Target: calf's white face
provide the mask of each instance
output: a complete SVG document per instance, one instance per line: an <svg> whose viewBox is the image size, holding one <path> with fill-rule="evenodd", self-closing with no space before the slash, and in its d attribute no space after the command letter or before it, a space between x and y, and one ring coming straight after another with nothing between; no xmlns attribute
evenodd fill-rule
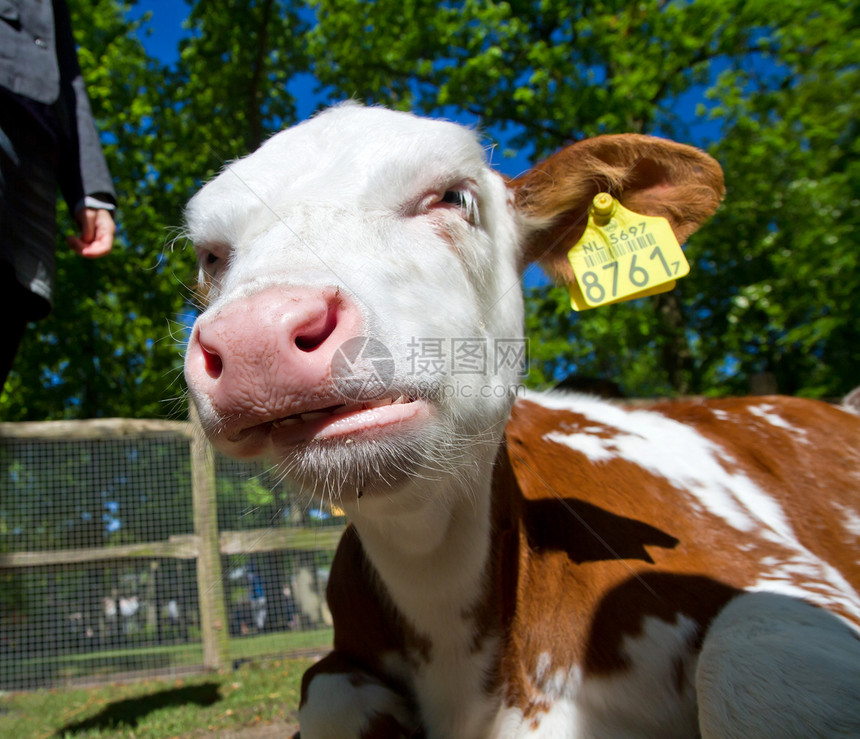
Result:
<svg viewBox="0 0 860 739"><path fill-rule="evenodd" d="M195 324L186 355L186 378L205 430L217 448L233 457L265 456L310 492L347 497L402 489L408 481L466 469L500 441L520 368L510 353L498 354L498 340L510 340L509 353L522 335L522 306L519 279L518 219L506 183L488 167L482 148L472 132L453 124L347 103L273 137L255 153L232 164L193 198L186 213L189 232L197 251L209 306Z"/></svg>

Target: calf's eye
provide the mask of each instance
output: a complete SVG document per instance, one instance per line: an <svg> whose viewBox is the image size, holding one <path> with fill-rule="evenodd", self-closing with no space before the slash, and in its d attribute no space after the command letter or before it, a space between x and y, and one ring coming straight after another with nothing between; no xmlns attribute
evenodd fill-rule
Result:
<svg viewBox="0 0 860 739"><path fill-rule="evenodd" d="M459 207L465 207L467 203L465 194L463 191L455 190L447 190L441 198L441 202Z"/></svg>

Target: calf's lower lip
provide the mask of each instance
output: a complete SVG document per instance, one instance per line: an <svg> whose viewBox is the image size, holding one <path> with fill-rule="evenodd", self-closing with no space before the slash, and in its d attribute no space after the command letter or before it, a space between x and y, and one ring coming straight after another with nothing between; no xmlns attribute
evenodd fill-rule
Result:
<svg viewBox="0 0 860 739"><path fill-rule="evenodd" d="M322 414L318 417L304 418L299 422L281 426L277 422L267 424L271 441L277 446L289 446L320 439L332 439L359 434L390 431L392 426L405 422L429 417L430 410L428 402L422 400L412 400L405 402L366 408L359 407L342 413L330 414ZM303 414L313 416L317 414Z"/></svg>

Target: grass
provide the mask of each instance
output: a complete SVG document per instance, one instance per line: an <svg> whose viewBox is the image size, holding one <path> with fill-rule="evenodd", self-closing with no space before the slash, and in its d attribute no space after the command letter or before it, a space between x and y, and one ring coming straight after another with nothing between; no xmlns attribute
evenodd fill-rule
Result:
<svg viewBox="0 0 860 739"><path fill-rule="evenodd" d="M63 688L17 693L0 693L0 736L4 739L86 739L126 737L130 739L190 739L258 725L293 721L298 704L301 675L312 661L308 659L262 659L267 655L306 650L328 651L332 641L332 629L314 631L266 634L229 639L230 658L237 669L228 674L208 674L178 679L149 680L127 684L109 684L87 689ZM92 676L109 669L145 669L201 664L200 648L200 644L136 648L132 650L113 650L43 659L26 660L28 673L33 676L41 669L59 679Z"/></svg>
<svg viewBox="0 0 860 739"><path fill-rule="evenodd" d="M333 629L329 628L320 630L265 634L251 637L231 638L229 643L230 655L232 660L244 660L269 655L275 655L308 649L316 649L324 651L330 650L333 640Z"/></svg>
<svg viewBox="0 0 860 739"><path fill-rule="evenodd" d="M293 721L298 704L301 675L312 662L308 659L286 659L245 663L230 674L207 674L184 679L139 682L125 685L108 685L92 689L48 690L0 695L0 736L10 739L101 739L124 737L128 739L191 739L256 725Z"/></svg>

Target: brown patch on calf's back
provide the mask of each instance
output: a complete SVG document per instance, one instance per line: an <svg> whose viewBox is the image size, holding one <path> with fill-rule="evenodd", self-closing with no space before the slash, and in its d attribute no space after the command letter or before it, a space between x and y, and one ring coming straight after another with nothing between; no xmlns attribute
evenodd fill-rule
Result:
<svg viewBox="0 0 860 739"><path fill-rule="evenodd" d="M541 482L550 498L522 501L524 534L528 553L527 575L520 603L534 631L542 632L556 665L582 665L584 673L604 674L631 666L622 651L624 637L641 635L645 619L650 616L672 624L681 613L697 623L695 650L707 624L729 599L740 592L734 587L696 573L696 563L675 555L683 540L644 520L620 515L607 508L574 498L560 498L545 482ZM536 643L529 660L533 665L543 648ZM521 472L521 479L539 475L534 469ZM612 487L606 487L607 506L612 506ZM565 640L551 638L550 633L565 633ZM678 573L662 571L666 567L677 567ZM512 447L512 459L517 463L517 454ZM679 523L679 536L687 534Z"/></svg>
<svg viewBox="0 0 860 739"><path fill-rule="evenodd" d="M581 666L585 674L606 676L629 668L624 638L641 636L648 617L669 624L679 624L679 616L691 621L688 650L696 652L710 622L728 602L767 573L770 562L789 562L799 551L791 541L780 543L751 512L752 530L740 531L701 503L697 496L620 455L591 460L583 453L543 438L549 433L582 434L611 439L617 430L572 409L554 409L521 399L514 407L506 436L522 516L517 584L518 611L502 670L512 677L505 693L508 704L541 711L540 696L529 683L543 653L549 655L552 670ZM833 501L857 505L857 456L860 452L860 419L823 403L785 398L743 400L659 402L646 409L691 428L719 449L719 462L728 473L743 474L782 509L801 545L840 571L857 589L856 549L834 529ZM670 678L683 687L685 677L681 660ZM852 618L837 602L831 609ZM799 589L815 584L797 581ZM819 529L827 522L829 534Z"/></svg>
<svg viewBox="0 0 860 739"><path fill-rule="evenodd" d="M526 400L516 403L506 434L521 512L521 536L517 598L519 608L513 628L512 644L502 669L515 676L506 693L508 704L540 708L525 669L534 671L543 653L549 654L553 671L580 666L585 674L605 675L630 667L623 651L624 638L641 634L646 617L677 624L679 613L696 623L694 651L711 619L741 588L754 582L758 567L736 548L738 533L723 520L693 509L689 495L664 479L621 457L594 462L572 448L543 439L548 432L582 433L611 438L615 430L574 411L549 409Z"/></svg>
<svg viewBox="0 0 860 739"><path fill-rule="evenodd" d="M719 445L735 462L734 469L743 472L779 505L799 544L816 556L837 568L855 590L860 592L860 563L857 556L857 542L844 534L839 523L843 510L860 511L860 418L834 405L814 400L780 396L753 397L662 403L657 407L661 413L693 428ZM777 557L786 554L772 543L759 540L756 547ZM860 619L834 603L832 609L860 625ZM795 584L804 586L800 578Z"/></svg>

